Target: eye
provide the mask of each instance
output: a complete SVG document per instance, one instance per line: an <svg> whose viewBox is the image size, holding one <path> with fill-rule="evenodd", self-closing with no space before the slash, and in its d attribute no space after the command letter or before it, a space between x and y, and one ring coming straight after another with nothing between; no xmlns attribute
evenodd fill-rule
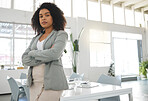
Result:
<svg viewBox="0 0 148 101"><path fill-rule="evenodd" d="M50 16L51 15L46 15L46 17Z"/></svg>
<svg viewBox="0 0 148 101"><path fill-rule="evenodd" d="M44 17L42 16L42 15L38 17L40 18Z"/></svg>

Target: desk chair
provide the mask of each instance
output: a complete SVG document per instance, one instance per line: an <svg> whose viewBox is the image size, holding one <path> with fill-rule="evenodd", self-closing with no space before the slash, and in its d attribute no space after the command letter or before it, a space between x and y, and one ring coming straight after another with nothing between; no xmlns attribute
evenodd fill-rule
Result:
<svg viewBox="0 0 148 101"><path fill-rule="evenodd" d="M20 78L21 79L27 79L27 77L26 73L21 73ZM21 86L23 85L19 86L20 91L21 90L23 90L25 89ZM23 93L22 96L24 96Z"/></svg>
<svg viewBox="0 0 148 101"><path fill-rule="evenodd" d="M114 85L121 86L121 76L117 76L113 77L106 75L102 74L98 80L97 82L99 83L108 84ZM120 101L120 96L116 96L112 97L100 99L97 101Z"/></svg>
<svg viewBox="0 0 148 101"><path fill-rule="evenodd" d="M72 73L69 79L80 78L83 80L84 76L84 73L80 75L81 74L73 73Z"/></svg>
<svg viewBox="0 0 148 101"><path fill-rule="evenodd" d="M11 91L11 101L21 101L19 100L23 101L27 101L27 100L26 96L21 97L23 96L20 97L20 95L26 93L24 91L19 89L19 87L16 82L12 77L8 78L7 78Z"/></svg>
<svg viewBox="0 0 148 101"><path fill-rule="evenodd" d="M30 96L29 87L26 86L28 85L23 85L22 88L23 86L27 99L27 101L30 101Z"/></svg>
<svg viewBox="0 0 148 101"><path fill-rule="evenodd" d="M21 73L20 78L21 79L27 79L27 75L25 73Z"/></svg>

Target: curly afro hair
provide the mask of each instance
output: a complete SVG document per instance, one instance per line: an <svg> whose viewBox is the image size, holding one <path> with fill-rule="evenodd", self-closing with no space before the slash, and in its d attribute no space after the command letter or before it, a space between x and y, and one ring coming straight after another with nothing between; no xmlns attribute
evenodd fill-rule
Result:
<svg viewBox="0 0 148 101"><path fill-rule="evenodd" d="M66 21L65 16L64 18L64 14L62 10L59 10L61 9L57 7L54 3L51 3L47 2L49 3L44 3L41 5L40 6L35 12L31 20L32 25L31 23L33 29L35 30L35 35L37 31L37 34L40 34L44 29L45 28L41 27L39 20L39 13L41 9L48 9L49 10L53 20L53 29L58 31L59 30L64 30L65 27L67 22Z"/></svg>

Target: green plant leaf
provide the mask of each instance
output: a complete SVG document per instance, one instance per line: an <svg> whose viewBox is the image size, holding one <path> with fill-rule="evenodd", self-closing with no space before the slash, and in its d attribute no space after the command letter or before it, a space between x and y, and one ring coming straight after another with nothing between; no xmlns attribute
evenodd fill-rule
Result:
<svg viewBox="0 0 148 101"><path fill-rule="evenodd" d="M139 68L139 75L141 75L141 74L145 76L146 79L147 77L147 70L145 69L148 69L148 60L141 62Z"/></svg>
<svg viewBox="0 0 148 101"><path fill-rule="evenodd" d="M70 39L73 44L73 37L71 32L70 37Z"/></svg>
<svg viewBox="0 0 148 101"><path fill-rule="evenodd" d="M77 39L74 41L75 47L74 51L79 51L78 39L77 41Z"/></svg>
<svg viewBox="0 0 148 101"><path fill-rule="evenodd" d="M73 41L73 37L71 32L70 37L70 38L72 45L73 52L75 49L75 43Z"/></svg>
<svg viewBox="0 0 148 101"><path fill-rule="evenodd" d="M80 32L78 38L78 42L84 30L84 27L83 27Z"/></svg>
<svg viewBox="0 0 148 101"><path fill-rule="evenodd" d="M67 51L68 50L64 49L64 52L67 53Z"/></svg>

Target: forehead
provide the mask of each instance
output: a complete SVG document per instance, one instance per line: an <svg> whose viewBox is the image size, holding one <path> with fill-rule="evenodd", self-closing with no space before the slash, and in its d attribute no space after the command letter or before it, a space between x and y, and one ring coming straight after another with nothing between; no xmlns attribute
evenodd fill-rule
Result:
<svg viewBox="0 0 148 101"><path fill-rule="evenodd" d="M41 9L39 12L39 14L44 14L49 12L49 13L51 12L47 9Z"/></svg>

